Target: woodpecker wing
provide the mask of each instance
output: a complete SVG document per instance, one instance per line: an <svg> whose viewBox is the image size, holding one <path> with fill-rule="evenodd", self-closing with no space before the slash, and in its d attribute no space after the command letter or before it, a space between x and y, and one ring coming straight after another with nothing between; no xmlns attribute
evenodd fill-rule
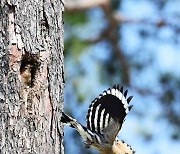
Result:
<svg viewBox="0 0 180 154"><path fill-rule="evenodd" d="M107 89L109 90L102 92L104 93L99 95L99 96L100 97L93 100L89 107L88 112L86 116L87 128L93 132L96 132L100 134L108 135L113 141L117 135L117 134L121 128L123 122L125 117L130 110L131 110L132 106L129 106L129 103L132 98L132 96L126 99L127 93L128 91L123 92L123 87L120 88L119 85L115 85L112 89ZM109 134L103 134L107 132Z"/></svg>

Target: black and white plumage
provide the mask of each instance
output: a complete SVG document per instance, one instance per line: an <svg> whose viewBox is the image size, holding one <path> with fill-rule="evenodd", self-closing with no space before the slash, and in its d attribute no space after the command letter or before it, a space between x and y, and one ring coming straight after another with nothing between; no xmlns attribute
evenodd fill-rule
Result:
<svg viewBox="0 0 180 154"><path fill-rule="evenodd" d="M134 152L130 146L123 142L117 139L117 135L122 126L124 120L129 111L131 110L132 106L133 105L129 106L129 102L131 101L132 97L133 96L127 97L128 90L124 91L122 86L120 89L119 85L115 85L112 89L108 89L108 90L99 95L99 97L93 100L89 107L86 117L87 127L82 126L81 124L71 117L63 113L62 116L61 121L74 128L77 130L84 140L86 144L86 147L93 147L99 150L101 153L106 154L133 154Z"/></svg>

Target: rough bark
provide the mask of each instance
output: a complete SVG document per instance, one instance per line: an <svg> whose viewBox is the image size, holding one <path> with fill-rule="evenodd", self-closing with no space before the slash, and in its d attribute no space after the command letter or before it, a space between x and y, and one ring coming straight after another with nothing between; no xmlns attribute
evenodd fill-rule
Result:
<svg viewBox="0 0 180 154"><path fill-rule="evenodd" d="M62 16L63 10L63 2L58 0L30 0L26 1L22 0L0 0L0 11L0 153L9 153L7 154L20 153L44 154L51 153L64 153L63 144L63 127L59 120L61 116L61 111L63 107L63 90L64 86L63 61L63 20Z"/></svg>

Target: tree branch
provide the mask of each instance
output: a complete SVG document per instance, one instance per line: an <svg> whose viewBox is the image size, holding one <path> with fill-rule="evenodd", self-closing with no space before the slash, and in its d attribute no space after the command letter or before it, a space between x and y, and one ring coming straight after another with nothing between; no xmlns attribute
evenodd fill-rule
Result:
<svg viewBox="0 0 180 154"><path fill-rule="evenodd" d="M72 12L84 10L99 6L107 4L109 1L110 0L66 0L65 6L65 10L69 12Z"/></svg>
<svg viewBox="0 0 180 154"><path fill-rule="evenodd" d="M161 17L158 17L160 18L156 20L158 21L149 21L149 19L133 19L125 15L120 12L111 12L111 14L112 17L115 22L126 23L143 24L147 24L158 27L166 26L170 26L171 27L176 28L177 31L180 31L180 26L178 25L173 24L169 22L165 19ZM103 10L106 11L105 8L107 9L107 5L108 7L110 2L109 0L67 0L65 4L65 10L68 12L73 12L85 10L96 7L102 7ZM110 14L105 14L109 16Z"/></svg>

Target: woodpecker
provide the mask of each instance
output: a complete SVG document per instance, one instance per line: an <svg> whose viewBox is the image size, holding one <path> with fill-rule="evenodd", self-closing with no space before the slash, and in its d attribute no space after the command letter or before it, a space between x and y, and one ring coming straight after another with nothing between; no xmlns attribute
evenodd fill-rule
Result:
<svg viewBox="0 0 180 154"><path fill-rule="evenodd" d="M110 88L99 95L99 97L94 99L90 105L86 116L86 121L87 125L86 127L82 125L75 119L67 115L63 112L62 114L61 121L62 122L77 130L83 139L85 144L85 147L89 148L90 147L97 149L101 154L133 154L135 153L131 147L123 141L119 140L117 136L117 135L121 128L126 116L133 106L129 106L129 103L133 97L134 96L127 97L128 90L124 91L122 86L121 89L119 85L114 85L114 86L111 90Z"/></svg>

